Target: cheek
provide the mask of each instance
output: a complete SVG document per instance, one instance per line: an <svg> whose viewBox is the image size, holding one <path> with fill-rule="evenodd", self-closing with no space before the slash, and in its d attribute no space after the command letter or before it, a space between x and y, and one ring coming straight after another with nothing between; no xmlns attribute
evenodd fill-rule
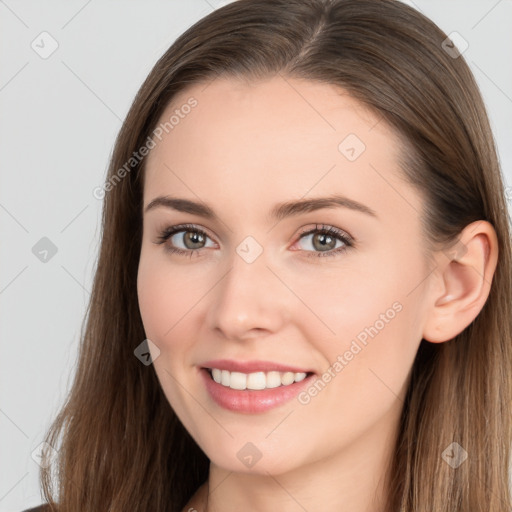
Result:
<svg viewBox="0 0 512 512"><path fill-rule="evenodd" d="M321 421L322 434L333 443L326 447L326 455L333 444L350 445L364 432L379 424L383 427L396 415L404 400L409 374L419 342L413 339L410 319L415 309L401 300L389 303L388 296L378 297L373 296L372 301L367 300L361 310L354 311L355 304L346 303L351 306L352 316L342 313L343 319L334 326L338 336L334 339L323 340L315 347L328 359L318 380L298 396L304 425L313 418Z"/></svg>
<svg viewBox="0 0 512 512"><path fill-rule="evenodd" d="M163 312L167 309L172 307L172 295L166 292L166 288L163 281L158 278L159 273L157 268L148 264L149 263L141 258L137 279L137 288L139 307L146 334L149 339L156 338L160 339L164 326L164 317Z"/></svg>
<svg viewBox="0 0 512 512"><path fill-rule="evenodd" d="M139 307L143 324L147 338L157 344L162 353L167 351L170 347L170 343L176 330L175 325L184 313L183 308L184 303L188 302L186 298L187 290L179 285L178 273L171 274L169 270L158 258L141 256L137 279L137 288Z"/></svg>
<svg viewBox="0 0 512 512"><path fill-rule="evenodd" d="M186 273L177 268L172 268L159 253L144 255L144 251L139 262L137 281L137 288L139 307L147 336L165 344L167 340L172 338L177 326L190 308L198 300L199 290L187 283Z"/></svg>
<svg viewBox="0 0 512 512"><path fill-rule="evenodd" d="M182 419L185 409L182 395L175 379L182 382L188 345L182 341L192 338L183 330L188 326L186 322L180 320L185 316L189 301L186 297L187 290L180 281L177 272L171 273L165 263L156 257L141 256L137 278L137 288L139 307L146 337L154 343L159 349L159 354L153 361L153 367L160 382L163 391L169 403Z"/></svg>
<svg viewBox="0 0 512 512"><path fill-rule="evenodd" d="M316 281L316 289L305 279L303 288L299 288L307 299L307 306L316 315L308 314L302 322L303 331L307 333L307 338L315 341L316 347L324 357L326 369L331 368L325 379L338 382L325 386L337 390L336 394L344 396L347 401L363 398L361 405L375 402L375 396L389 395L391 400L400 394L421 340L420 322L422 314L422 302L423 286L415 286L425 278L419 257L415 258L416 264L401 265L399 256L390 251L381 258L349 272L341 271L338 278L325 279L321 275Z"/></svg>
<svg viewBox="0 0 512 512"><path fill-rule="evenodd" d="M302 302L304 325L310 325L322 339L331 339L333 344L342 339L351 338L363 331L365 327L379 319L379 315L391 307L395 301L401 300L410 289L405 290L407 275L418 271L409 267L405 273L401 262L404 257L399 252L383 242L379 242L358 251L354 249L336 261L329 261L329 257L318 258L318 262L309 266L283 269L283 281L293 283L293 290Z"/></svg>
<svg viewBox="0 0 512 512"><path fill-rule="evenodd" d="M379 276L373 271L363 271L352 268L332 268L330 272L321 270L299 273L288 278L288 282L293 282L293 288L294 292L300 300L295 311L295 321L299 321L308 334L308 339L316 340L321 339L330 347L327 352L332 354L333 350L341 350L345 343L359 334L364 337L364 328L379 318L379 314L389 309L397 298L386 286L378 282Z"/></svg>

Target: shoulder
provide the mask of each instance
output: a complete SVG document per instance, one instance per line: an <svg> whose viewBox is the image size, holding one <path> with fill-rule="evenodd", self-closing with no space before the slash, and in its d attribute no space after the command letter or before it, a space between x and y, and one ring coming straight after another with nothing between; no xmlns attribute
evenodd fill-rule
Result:
<svg viewBox="0 0 512 512"><path fill-rule="evenodd" d="M32 508L24 510L23 512L50 512L51 510L49 505L48 504L45 504Z"/></svg>

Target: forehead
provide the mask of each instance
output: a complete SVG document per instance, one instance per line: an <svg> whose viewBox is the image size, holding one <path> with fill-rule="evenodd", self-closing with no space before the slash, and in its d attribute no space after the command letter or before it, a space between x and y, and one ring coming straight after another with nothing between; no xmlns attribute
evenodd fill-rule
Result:
<svg viewBox="0 0 512 512"><path fill-rule="evenodd" d="M325 146L337 149L337 143L348 129L363 139L368 139L366 132L373 130L380 122L380 118L343 90L330 84L287 78L277 76L269 79L252 82L225 78L190 86L175 96L160 118L159 126L165 128L166 121L173 120L162 135L165 139L171 132L176 146L186 137L190 143L190 135L203 146L236 143L250 145L250 140L268 145L273 143L285 152L287 147L293 148L292 142L306 139L310 141L305 150L311 152L323 140ZM386 136L392 136L386 125L383 130ZM291 143L283 147L282 143L286 137ZM192 103L196 103L193 108L188 107ZM226 135L230 135L230 139L226 140Z"/></svg>
<svg viewBox="0 0 512 512"><path fill-rule="evenodd" d="M238 212L245 212L293 198L321 196L339 192L361 202L371 203L374 210L398 209L402 215L405 205L396 200L403 194L411 195L412 191L401 190L405 185L399 176L398 157L400 149L399 139L385 122L343 90L332 85L277 76L270 79L250 83L232 79L217 79L210 83L195 84L177 94L161 116L159 126L165 127L146 161L145 204L154 196L167 193L205 201L213 205L235 205Z"/></svg>

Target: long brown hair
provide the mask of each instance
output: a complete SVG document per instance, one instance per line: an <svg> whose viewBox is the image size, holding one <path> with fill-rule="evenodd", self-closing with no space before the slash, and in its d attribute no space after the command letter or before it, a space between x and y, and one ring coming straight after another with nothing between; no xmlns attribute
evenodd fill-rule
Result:
<svg viewBox="0 0 512 512"><path fill-rule="evenodd" d="M194 83L207 82L221 76L251 80L279 75L341 86L395 129L403 141L404 156L401 166L404 175L427 200L422 219L425 239L432 249L451 246L463 228L475 220L488 220L495 228L499 244L499 259L487 302L475 320L452 341L435 344L422 340L413 366L390 473L388 512L477 511L509 512L511 504L508 481L511 433L512 313L510 221L494 141L481 95L464 58L446 50L446 34L418 11L394 0L238 0L209 14L184 32L158 61L137 94L116 141L108 173L102 220L102 238L90 302L83 325L76 372L67 400L48 431L46 441L59 452L47 469L40 470L45 499L61 512L180 511L194 491L208 478L209 460L181 424L164 396L152 365L142 365L133 350L146 338L138 306L136 282L142 235L142 176L145 160L134 162L129 159L149 140L165 107L179 91ZM468 453L468 459L456 469L443 461L442 453L454 441ZM43 452L43 460L51 461L49 449Z"/></svg>

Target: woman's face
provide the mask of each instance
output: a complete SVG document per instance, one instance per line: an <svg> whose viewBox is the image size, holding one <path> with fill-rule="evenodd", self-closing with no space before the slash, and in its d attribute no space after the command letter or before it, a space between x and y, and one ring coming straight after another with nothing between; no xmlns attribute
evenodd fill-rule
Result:
<svg viewBox="0 0 512 512"><path fill-rule="evenodd" d="M248 85L228 78L194 86L179 94L165 112L146 163L143 234L138 280L140 310L154 360L154 367L169 404L213 464L231 471L280 474L348 451L373 454L378 446L390 446L402 407L410 370L422 336L426 308L425 293L429 275L420 228L421 197L399 177L397 140L386 124L345 93L327 84L277 78ZM184 224L163 243L157 243L167 228ZM217 367L215 374L220 383L214 382L205 367ZM152 203L157 197L183 201ZM344 197L340 203L318 199ZM296 369L286 376L278 370ZM170 252L173 247L186 253Z"/></svg>

